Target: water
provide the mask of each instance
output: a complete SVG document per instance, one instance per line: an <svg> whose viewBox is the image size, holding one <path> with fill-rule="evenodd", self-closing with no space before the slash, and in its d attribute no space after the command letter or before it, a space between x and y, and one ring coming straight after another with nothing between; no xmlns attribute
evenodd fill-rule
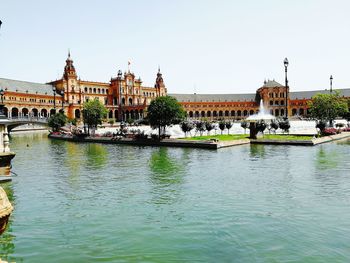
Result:
<svg viewBox="0 0 350 263"><path fill-rule="evenodd" d="M14 135L11 146L17 154L13 163L13 170L17 175L12 182L3 185L15 207L8 230L0 238L0 257L9 261L26 262L350 262L350 165L348 158L350 151L350 140L312 147L246 145L212 151L213 150L124 146L91 144L80 144L48 140L45 135Z"/></svg>

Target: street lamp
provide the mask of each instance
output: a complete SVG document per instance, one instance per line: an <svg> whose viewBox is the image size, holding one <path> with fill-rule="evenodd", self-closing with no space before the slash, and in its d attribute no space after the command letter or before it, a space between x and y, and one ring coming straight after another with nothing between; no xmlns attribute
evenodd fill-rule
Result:
<svg viewBox="0 0 350 263"><path fill-rule="evenodd" d="M64 90L62 90L62 113L64 113Z"/></svg>
<svg viewBox="0 0 350 263"><path fill-rule="evenodd" d="M330 79L330 93L332 93L332 85L333 77L331 74Z"/></svg>
<svg viewBox="0 0 350 263"><path fill-rule="evenodd" d="M286 111L285 109L286 118L288 118L288 97L289 89L288 85L287 70L289 63L288 59L286 58L284 59L285 75L285 88L286 92L285 97L285 103Z"/></svg>
<svg viewBox="0 0 350 263"><path fill-rule="evenodd" d="M4 91L2 88L0 91L1 100L0 109L0 119L3 119L7 117L4 115L4 102L3 104Z"/></svg>
<svg viewBox="0 0 350 263"><path fill-rule="evenodd" d="M56 87L53 87L54 99L54 110L56 114Z"/></svg>

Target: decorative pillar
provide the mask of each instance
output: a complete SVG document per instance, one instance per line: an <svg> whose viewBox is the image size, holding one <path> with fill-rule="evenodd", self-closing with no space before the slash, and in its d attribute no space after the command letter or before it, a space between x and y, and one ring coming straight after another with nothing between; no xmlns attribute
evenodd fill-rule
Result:
<svg viewBox="0 0 350 263"><path fill-rule="evenodd" d="M6 153L10 152L9 143L9 139L7 125L4 125L4 133L3 142L4 152Z"/></svg>

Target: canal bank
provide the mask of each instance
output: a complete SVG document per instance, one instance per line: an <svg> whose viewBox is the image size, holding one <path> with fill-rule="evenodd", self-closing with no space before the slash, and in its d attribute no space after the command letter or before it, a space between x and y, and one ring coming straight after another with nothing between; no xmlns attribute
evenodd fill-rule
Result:
<svg viewBox="0 0 350 263"><path fill-rule="evenodd" d="M152 139L145 139L123 138L104 137L100 136L96 137L87 137L81 138L76 136L56 134L49 134L49 138L58 140L62 140L74 142L87 143L119 144L141 146L153 146L160 147L158 146L175 147L190 148L213 149L217 149L242 145L245 144L255 144L288 145L309 146L313 146L324 143L345 139L350 138L350 132L345 132L335 135L316 138L317 137L312 138L309 140L286 140L280 139L276 140L272 139L264 139L264 137L260 137L259 139L241 139L222 141L208 138L208 140L199 140L177 139L163 139L159 141ZM282 134L281 138L283 138Z"/></svg>

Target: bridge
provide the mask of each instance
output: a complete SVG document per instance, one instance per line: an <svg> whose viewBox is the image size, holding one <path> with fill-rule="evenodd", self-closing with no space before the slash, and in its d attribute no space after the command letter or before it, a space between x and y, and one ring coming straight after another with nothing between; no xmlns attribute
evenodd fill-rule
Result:
<svg viewBox="0 0 350 263"><path fill-rule="evenodd" d="M5 125L7 126L7 132L9 132L13 129L19 126L27 124L31 124L48 125L48 118L40 117L22 117L18 118L14 118L0 119L0 125L4 124Z"/></svg>

